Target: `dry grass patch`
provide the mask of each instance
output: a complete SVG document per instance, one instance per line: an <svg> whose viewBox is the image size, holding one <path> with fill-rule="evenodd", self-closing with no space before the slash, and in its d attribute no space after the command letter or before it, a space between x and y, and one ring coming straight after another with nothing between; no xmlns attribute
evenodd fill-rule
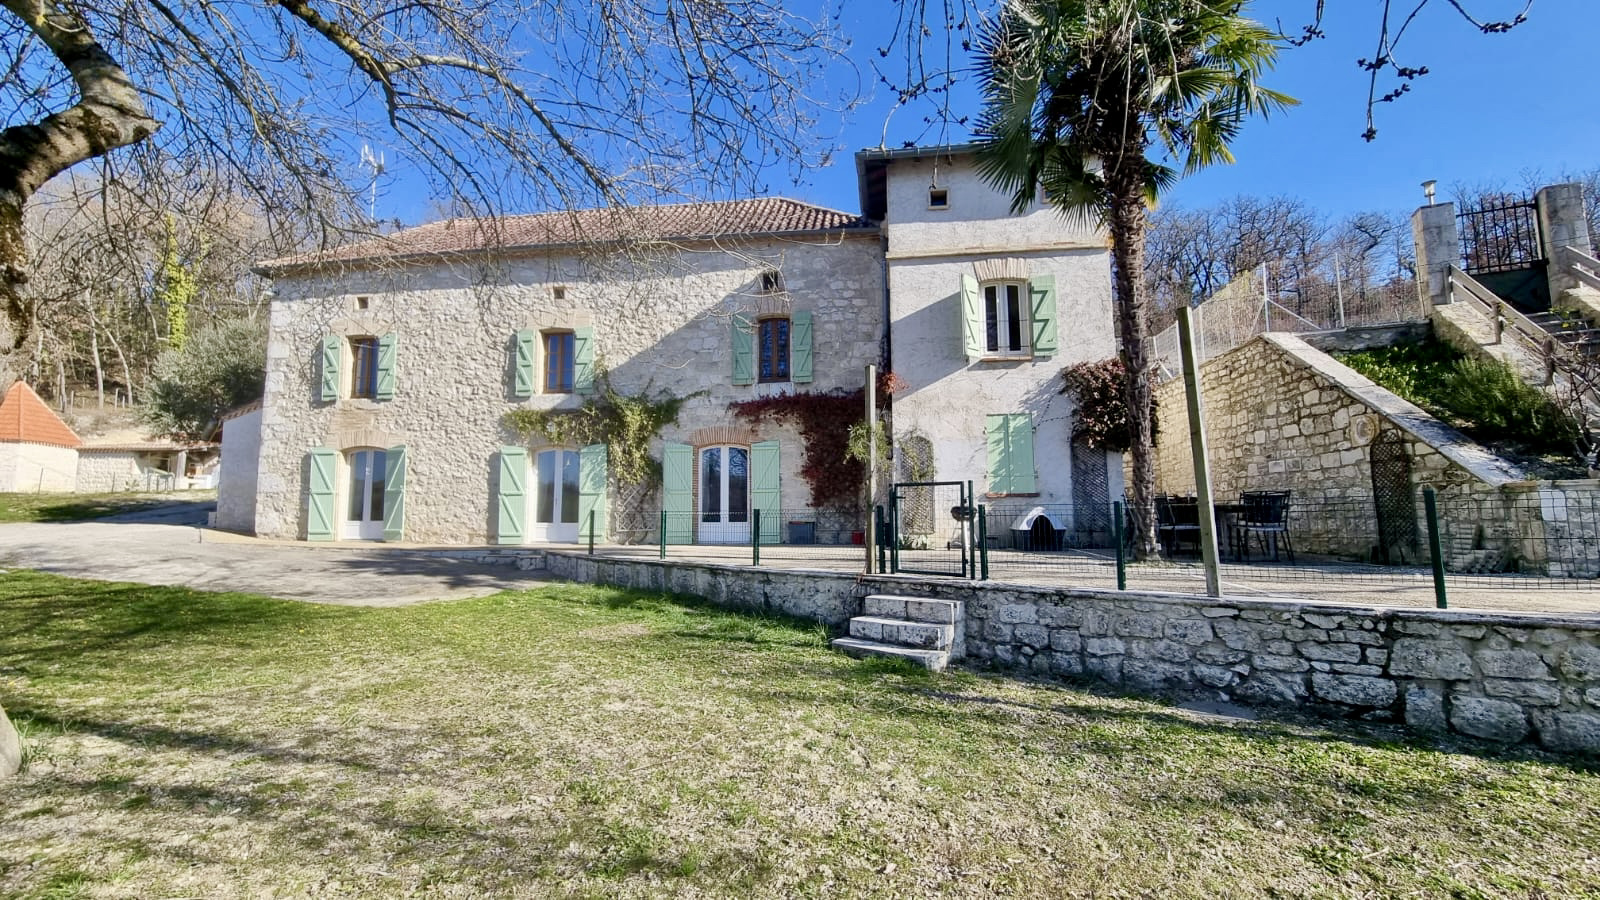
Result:
<svg viewBox="0 0 1600 900"><path fill-rule="evenodd" d="M737 615L681 599L586 587L552 586L476 600L393 609L328 608L247 596L88 582L13 571L0 580L0 694L29 736L31 767L0 791L0 895L21 897L578 896L1550 896L1600 894L1592 827L1600 808L1600 780L1593 769L1529 752L1409 743L1388 732L1284 721L1231 725L1196 721L1162 704L964 672L942 677L832 655L818 626Z"/></svg>

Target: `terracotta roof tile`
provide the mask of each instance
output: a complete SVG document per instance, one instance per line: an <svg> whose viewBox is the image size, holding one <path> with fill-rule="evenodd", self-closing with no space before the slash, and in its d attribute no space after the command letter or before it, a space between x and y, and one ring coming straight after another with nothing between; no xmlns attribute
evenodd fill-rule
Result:
<svg viewBox="0 0 1600 900"><path fill-rule="evenodd" d="M256 270L266 274L337 263L502 249L513 249L638 240L697 239L823 231L870 230L876 226L862 217L777 196L733 201L609 208L508 216L491 219L456 218L419 226L324 251L288 256L259 263Z"/></svg>
<svg viewBox="0 0 1600 900"><path fill-rule="evenodd" d="M82 441L38 396L26 383L17 380L0 401L0 442L17 443L31 443L73 448L81 447Z"/></svg>

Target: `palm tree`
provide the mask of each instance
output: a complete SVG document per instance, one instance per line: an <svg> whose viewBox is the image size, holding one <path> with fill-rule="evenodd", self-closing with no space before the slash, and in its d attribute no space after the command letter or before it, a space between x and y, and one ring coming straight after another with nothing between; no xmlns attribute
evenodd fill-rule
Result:
<svg viewBox="0 0 1600 900"><path fill-rule="evenodd" d="M984 104L977 123L979 169L988 181L1011 194L1016 211L1026 209L1042 189L1048 203L1070 217L1107 227L1112 241L1114 291L1130 425L1134 532L1140 556L1157 554L1154 514L1153 423L1153 363L1147 317L1147 291L1142 279L1147 207L1182 176L1205 167L1234 160L1228 146L1249 117L1295 105L1296 99L1260 86L1257 79L1276 62L1276 33L1241 15L1246 2L1213 0L1010 0L979 34L978 67Z"/></svg>

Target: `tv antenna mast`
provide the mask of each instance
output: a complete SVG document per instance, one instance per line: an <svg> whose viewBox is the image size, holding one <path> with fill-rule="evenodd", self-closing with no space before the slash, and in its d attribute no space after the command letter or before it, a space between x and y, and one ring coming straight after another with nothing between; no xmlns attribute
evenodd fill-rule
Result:
<svg viewBox="0 0 1600 900"><path fill-rule="evenodd" d="M363 142L360 153L360 164L370 169L372 174L369 189L369 220L376 222L375 212L377 184L378 178L385 170L385 161L383 152L380 150L375 154L367 143Z"/></svg>

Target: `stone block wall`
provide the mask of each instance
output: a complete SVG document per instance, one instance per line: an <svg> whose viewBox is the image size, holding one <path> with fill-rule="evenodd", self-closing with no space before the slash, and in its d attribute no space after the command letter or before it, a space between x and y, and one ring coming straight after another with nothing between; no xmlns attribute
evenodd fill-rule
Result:
<svg viewBox="0 0 1600 900"><path fill-rule="evenodd" d="M1559 751L1600 756L1600 621L1543 615L1351 606L1102 590L1059 589L901 576L789 571L665 561L605 559L552 551L544 561L552 576L575 581L703 596L727 608L787 614L840 627L871 593L888 593L964 602L966 656L1004 670L1092 680L1144 693L1199 692L1257 706L1289 705L1338 716L1397 722L1421 732L1451 732L1503 743L1529 741Z"/></svg>
<svg viewBox="0 0 1600 900"><path fill-rule="evenodd" d="M92 451L79 453L76 470L76 490L80 492L109 492L155 490L168 490L172 489L171 476L166 473L151 474L139 464L138 454L132 451Z"/></svg>
<svg viewBox="0 0 1600 900"><path fill-rule="evenodd" d="M1564 577L1600 576L1600 481L1538 482L1523 480L1520 473L1456 431L1291 334L1267 334L1207 363L1200 371L1214 496L1223 503L1249 490L1291 490L1290 530L1296 550L1366 559L1379 542L1372 462L1375 441L1398 441L1408 461L1418 543L1412 562L1425 561L1426 532L1421 487L1431 484L1437 492L1447 568L1463 572L1515 570ZM1183 379L1169 381L1156 390L1162 437L1157 448L1157 488L1160 493L1194 494Z"/></svg>

